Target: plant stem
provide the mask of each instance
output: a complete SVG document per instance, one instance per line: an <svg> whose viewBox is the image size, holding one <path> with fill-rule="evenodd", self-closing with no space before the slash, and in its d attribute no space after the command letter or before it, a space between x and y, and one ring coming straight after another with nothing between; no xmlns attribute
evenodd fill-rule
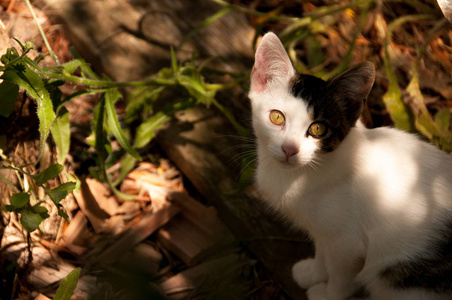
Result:
<svg viewBox="0 0 452 300"><path fill-rule="evenodd" d="M389 40L391 39L393 32L396 28L404 23L408 22L431 19L432 20L436 19L436 15L426 14L419 14L415 15L408 15L400 17L391 22L388 26L387 33L384 40L384 43L385 51L389 44Z"/></svg>
<svg viewBox="0 0 452 300"><path fill-rule="evenodd" d="M26 0L26 3L31 13L41 35L48 50L50 55L57 65L60 65L58 58L57 58L52 49L41 26L38 21L37 17L32 6L30 2L30 0Z"/></svg>
<svg viewBox="0 0 452 300"><path fill-rule="evenodd" d="M329 15L332 15L353 7L360 7L367 3L369 8L373 1L365 0L356 0L349 4L343 5L334 5L328 6L323 9L317 9L312 12L306 13L304 18L300 18L295 22L284 29L280 34L280 39L284 40L291 35L296 31L311 24L311 22Z"/></svg>
<svg viewBox="0 0 452 300"><path fill-rule="evenodd" d="M427 47L431 41L436 35L437 31L443 27L443 26L448 25L448 20L444 18L437 23L436 23L434 27L430 30L425 38L424 45L420 49L418 52L418 56L417 61L419 62L423 57L427 48Z"/></svg>
<svg viewBox="0 0 452 300"><path fill-rule="evenodd" d="M76 76L58 73L46 73L48 78L56 79L60 79L92 87L107 88L133 87L153 85L166 86L173 86L177 84L174 80L170 80L157 78L150 78L143 81L119 82L108 81L91 79L78 77Z"/></svg>
<svg viewBox="0 0 452 300"><path fill-rule="evenodd" d="M249 131L238 123L235 119L233 115L214 98L212 98L212 102L217 109L219 109L223 114L230 122L238 132L241 136L245 136L245 137L250 135Z"/></svg>

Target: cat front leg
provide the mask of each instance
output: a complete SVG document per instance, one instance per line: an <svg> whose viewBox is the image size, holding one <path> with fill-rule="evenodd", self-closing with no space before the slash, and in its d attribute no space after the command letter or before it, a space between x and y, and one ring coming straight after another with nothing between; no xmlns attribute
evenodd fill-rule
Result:
<svg viewBox="0 0 452 300"><path fill-rule="evenodd" d="M316 251L316 254L314 258L310 258L302 260L294 264L292 270L292 274L295 281L301 288L307 289L321 282L327 281L328 275L326 268L325 262L325 258L322 250L319 247Z"/></svg>
<svg viewBox="0 0 452 300"><path fill-rule="evenodd" d="M356 277L362 267L362 262L353 250L349 248L346 252L336 251L340 248L334 247L329 249L330 251L324 256L329 277L325 285L320 284L313 287L312 289L308 290L309 299L341 300L350 298L354 294L358 287L356 280ZM335 251L331 249L336 249Z"/></svg>

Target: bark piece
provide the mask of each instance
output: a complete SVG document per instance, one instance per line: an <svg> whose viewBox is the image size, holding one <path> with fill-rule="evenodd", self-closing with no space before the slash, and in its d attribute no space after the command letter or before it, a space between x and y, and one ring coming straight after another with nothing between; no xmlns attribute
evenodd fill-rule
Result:
<svg viewBox="0 0 452 300"><path fill-rule="evenodd" d="M100 233L105 225L105 221L111 216L101 208L97 202L95 197L90 189L90 187L85 180L81 180L81 187L80 192L75 192L73 193L81 210L88 219L93 227L96 233Z"/></svg>
<svg viewBox="0 0 452 300"><path fill-rule="evenodd" d="M146 273L155 276L158 272L163 259L162 254L153 246L146 243L140 243L132 249L127 252L120 258L118 262L118 266L124 266L121 268L134 270L134 272Z"/></svg>
<svg viewBox="0 0 452 300"><path fill-rule="evenodd" d="M167 205L158 211L148 210L141 220L134 225L130 227L130 229L112 245L101 254L98 258L99 262L106 264L111 264L117 261L121 257L123 253L129 250L142 241L173 218L181 209L173 205Z"/></svg>
<svg viewBox="0 0 452 300"><path fill-rule="evenodd" d="M187 299L192 292L202 286L208 286L205 288L209 289L208 293L215 292L215 288L218 291L221 286L221 281L225 281L236 280L234 272L225 272L228 269L240 268L243 262L238 254L234 253L210 260L206 261L199 265L188 269L181 272L160 283L160 286L166 294L171 300L180 299ZM229 290L226 291L227 295L223 294L220 296L226 299L234 299L233 297L227 297L234 294L234 291ZM216 299L212 295L212 299ZM235 297L235 299L240 299L240 298Z"/></svg>
<svg viewBox="0 0 452 300"><path fill-rule="evenodd" d="M106 212L110 216L115 214L119 206L115 196L112 195L110 190L103 184L95 179L91 178L87 178L86 183L90 191L100 208Z"/></svg>
<svg viewBox="0 0 452 300"><path fill-rule="evenodd" d="M67 277L68 274L76 268L75 266L65 261L52 256L49 252L41 248L33 248L33 255L34 259L33 262L34 268L28 278L28 283L32 285L34 288L43 293L53 297L56 290L62 280ZM89 299L89 296L95 293L96 289L96 278L89 275L82 275L79 279L73 295L74 299Z"/></svg>
<svg viewBox="0 0 452 300"><path fill-rule="evenodd" d="M80 255L84 253L87 249L86 245L86 241L92 238L93 234L89 230L87 227L88 221L84 214L80 210L70 222L63 235L63 242L60 246L65 247L75 254Z"/></svg>
<svg viewBox="0 0 452 300"><path fill-rule="evenodd" d="M231 244L234 240L232 235L218 217L215 208L211 207L206 207L191 197L184 193L175 193L170 194L169 198L176 204L182 207L182 212L161 229L158 232L158 238L164 247L168 249L181 259L189 266L193 266L212 252L216 250L222 245Z"/></svg>

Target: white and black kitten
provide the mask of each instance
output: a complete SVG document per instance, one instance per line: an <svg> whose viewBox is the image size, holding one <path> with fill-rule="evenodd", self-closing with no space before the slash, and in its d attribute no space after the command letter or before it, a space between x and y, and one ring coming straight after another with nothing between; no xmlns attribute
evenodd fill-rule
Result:
<svg viewBox="0 0 452 300"><path fill-rule="evenodd" d="M252 107L253 128L257 139L257 159L256 184L263 198L297 227L307 231L315 244L315 257L297 262L293 268L294 281L307 290L309 299L347 299L363 286L370 299L394 300L433 299L452 299L452 158L435 147L419 140L416 136L391 128L366 129L358 120L374 81L375 68L372 62L362 62L329 81L296 73L282 44L275 34L269 32L263 38L256 52L249 96Z"/></svg>

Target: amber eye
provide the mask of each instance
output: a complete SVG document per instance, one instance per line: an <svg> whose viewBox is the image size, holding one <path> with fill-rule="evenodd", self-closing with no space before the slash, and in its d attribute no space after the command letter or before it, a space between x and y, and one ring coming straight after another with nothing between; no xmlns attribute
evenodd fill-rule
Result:
<svg viewBox="0 0 452 300"><path fill-rule="evenodd" d="M281 125L285 122L285 118L283 113L277 110L272 110L270 113L270 119L273 124L277 125Z"/></svg>
<svg viewBox="0 0 452 300"><path fill-rule="evenodd" d="M327 134L327 128L325 124L321 122L316 122L310 125L308 133L315 138L320 138Z"/></svg>

